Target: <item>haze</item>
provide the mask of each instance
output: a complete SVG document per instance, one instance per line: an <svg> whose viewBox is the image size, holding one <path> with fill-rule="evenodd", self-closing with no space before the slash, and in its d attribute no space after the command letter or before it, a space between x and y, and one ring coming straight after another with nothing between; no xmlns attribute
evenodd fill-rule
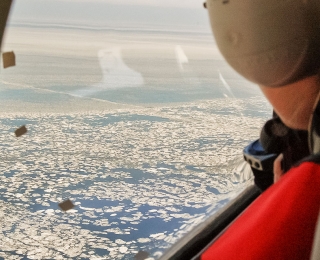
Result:
<svg viewBox="0 0 320 260"><path fill-rule="evenodd" d="M164 30L174 30L193 31L211 33L210 30L207 12L204 8L201 1L181 1L176 0L172 1L166 0L162 1L148 0L127 1L123 0L111 0L107 1L97 0L92 1L86 0L30 0L15 0L14 9L11 15L14 17L15 22L24 23L42 23L76 25L113 28L158 28Z"/></svg>

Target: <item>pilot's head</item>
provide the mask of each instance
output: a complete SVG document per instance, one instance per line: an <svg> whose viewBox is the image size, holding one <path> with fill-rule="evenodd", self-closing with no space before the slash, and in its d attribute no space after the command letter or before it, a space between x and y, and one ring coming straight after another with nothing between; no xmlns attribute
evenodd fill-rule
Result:
<svg viewBox="0 0 320 260"><path fill-rule="evenodd" d="M206 4L209 14L214 37L219 48L226 60L236 71L249 80L258 84L284 122L291 128L307 129L310 115L320 89L318 72L320 67L320 1L316 0L207 0Z"/></svg>

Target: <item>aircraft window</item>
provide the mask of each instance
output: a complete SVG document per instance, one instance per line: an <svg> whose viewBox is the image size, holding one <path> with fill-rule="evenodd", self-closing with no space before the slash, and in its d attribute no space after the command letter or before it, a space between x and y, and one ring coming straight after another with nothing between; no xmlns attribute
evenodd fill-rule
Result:
<svg viewBox="0 0 320 260"><path fill-rule="evenodd" d="M0 75L0 125L1 137L0 212L2 225L0 259L158 259L167 249L237 195L252 181L251 174L243 160L242 148L258 137L263 122L271 116L271 109L255 86L237 75L222 58L212 37L207 12L201 1L171 0L154 1L140 0L14 0L1 51L10 55L2 61L11 65L2 67Z"/></svg>

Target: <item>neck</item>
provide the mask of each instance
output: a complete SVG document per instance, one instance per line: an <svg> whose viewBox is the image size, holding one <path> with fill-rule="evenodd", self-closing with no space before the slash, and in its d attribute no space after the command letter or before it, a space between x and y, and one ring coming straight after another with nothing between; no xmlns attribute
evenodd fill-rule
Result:
<svg viewBox="0 0 320 260"><path fill-rule="evenodd" d="M318 75L314 75L309 77L293 83L288 85L277 88L260 86L261 90L272 105L274 109L285 125L293 129L300 130L308 130L309 121L314 109L314 104L317 100L317 97L320 90L320 80Z"/></svg>

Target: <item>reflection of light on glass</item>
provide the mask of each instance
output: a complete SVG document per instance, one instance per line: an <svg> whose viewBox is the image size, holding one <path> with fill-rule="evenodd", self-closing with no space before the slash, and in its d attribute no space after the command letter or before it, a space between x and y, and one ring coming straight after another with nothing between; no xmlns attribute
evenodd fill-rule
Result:
<svg viewBox="0 0 320 260"><path fill-rule="evenodd" d="M219 74L219 78L225 88L229 93L232 98L236 98L231 89L231 88L222 75L220 71L221 70L218 70ZM246 118L241 111L241 109L239 106L239 113L243 119L244 119L247 126L249 125L247 120ZM228 98L230 97L226 94L223 95L227 98Z"/></svg>
<svg viewBox="0 0 320 260"><path fill-rule="evenodd" d="M218 71L219 73L219 78L223 85L227 90L229 94L233 97L235 97L229 85L223 77L220 71ZM225 97L228 97L228 95L224 94Z"/></svg>
<svg viewBox="0 0 320 260"><path fill-rule="evenodd" d="M123 61L120 48L115 48L113 49L101 50L98 52L98 56L100 64L102 71L103 77L102 81L99 86L103 88L115 88L130 87L134 87L145 84L143 78L141 74L128 67Z"/></svg>
<svg viewBox="0 0 320 260"><path fill-rule="evenodd" d="M139 72L135 71L127 66L123 60L122 57L120 48L114 48L112 49L103 49L98 52L99 63L102 71L102 78L101 82L93 86L73 92L73 95L82 97L91 95L95 93L110 89L136 87L140 86L144 84L144 80L142 76Z"/></svg>
<svg viewBox="0 0 320 260"><path fill-rule="evenodd" d="M175 51L177 62L181 71L183 70L183 65L184 63L188 63L188 58L184 52L180 45L177 45L175 49Z"/></svg>

